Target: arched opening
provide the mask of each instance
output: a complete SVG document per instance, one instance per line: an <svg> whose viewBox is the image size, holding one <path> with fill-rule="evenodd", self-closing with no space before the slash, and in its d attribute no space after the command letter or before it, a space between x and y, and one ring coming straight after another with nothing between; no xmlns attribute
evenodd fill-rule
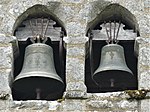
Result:
<svg viewBox="0 0 150 112"><path fill-rule="evenodd" d="M56 70L56 73L50 73L56 75L52 76L44 76L42 72L38 78L34 76L30 79L30 76L25 79L19 79L21 80L31 80L31 82L36 82L33 80L38 80L41 81L39 85L39 86L43 83L47 84L53 81L51 81L47 79L52 79L56 81L57 79L60 80L56 77L60 77L60 78L64 84L64 88L60 91L58 93L56 89L60 87L56 87L55 82L51 86L55 87L53 88L49 87L48 85L44 85L40 87L47 88L46 90L42 92L40 98L39 97L37 98L38 94L36 90L32 94L31 92L27 92L28 90L27 84L22 87L27 88L24 92L17 90L13 85L12 91L14 100L34 100L38 99L43 100L55 100L62 97L63 93L65 90L65 64L66 64L65 60L66 56L66 52L65 47L63 41L63 36L67 34L66 33L65 29L62 23L59 18L49 11L45 6L41 5L36 5L30 8L20 16L18 18L14 26L14 36L16 36L18 40L19 50L19 55L14 61L14 76L15 78L20 74L23 69L24 61L26 57L25 58L26 49L28 46L35 45L31 40L36 36L36 40L33 41L37 44L38 42L36 35L41 35L40 42L44 47L46 45L47 45L52 48L53 51L49 54L45 54L43 53L51 52L46 50L46 46L42 53L38 55L43 55L40 59L46 58L49 55L49 57L53 56L52 60L44 59L46 61L41 61L43 62L38 64L42 64L47 63L48 65L46 66L54 66L53 72L54 71ZM54 93L48 93L47 89L50 88L52 89L50 91L55 88L56 92ZM30 63L31 67L35 63L31 63L35 61L33 60L39 56L35 56L37 57L32 57L33 59ZM43 42L42 38L46 38L44 43L42 43L41 42ZM54 65L50 65L48 64L52 64L52 61L54 61ZM41 68L41 71L45 69L46 67ZM35 84L31 84L31 88L33 85ZM37 49L35 48L35 50L39 50ZM52 71L47 70L50 72ZM26 59L26 60L30 61L27 59ZM28 68L28 66L25 67ZM35 83L38 84L38 83L39 82ZM35 72L37 71L32 71Z"/></svg>
<svg viewBox="0 0 150 112"><path fill-rule="evenodd" d="M136 37L140 35L137 22L136 19L132 13L125 8L121 6L118 4L112 4L108 6L104 8L104 9L93 21L88 24L87 29L87 33L86 35L90 37L87 49L87 56L85 66L85 83L87 87L87 91L91 93L99 92L109 92L120 91L130 89L137 89L138 84L137 83L137 58L134 53L134 42ZM121 87L121 83L119 89L117 88L118 89L111 88L111 80L109 83L109 87L99 87L103 84L99 85L95 83L95 80L93 80L93 75L100 65L103 59L102 58L102 48L107 45L107 41L109 36L107 36L107 31L111 34L110 32L114 31L114 26L111 25L115 23L120 24L120 26L118 25L120 29L118 37L118 41L120 42L116 43L124 48L124 54L127 66L130 68L134 75L134 79L133 82L134 82L132 87L129 86L125 88L125 89ZM101 80L102 81L108 78L109 80L109 76L112 74L108 75L107 74L106 72L105 75ZM110 30L106 29L106 23L110 23L110 27L108 24ZM113 66L109 66L110 70L106 70L108 71L111 71L111 67ZM115 83L119 83L119 80L118 82ZM125 84L128 85L128 83ZM107 84L103 85L104 86ZM91 35L92 33L92 37ZM91 56L92 54L92 58Z"/></svg>

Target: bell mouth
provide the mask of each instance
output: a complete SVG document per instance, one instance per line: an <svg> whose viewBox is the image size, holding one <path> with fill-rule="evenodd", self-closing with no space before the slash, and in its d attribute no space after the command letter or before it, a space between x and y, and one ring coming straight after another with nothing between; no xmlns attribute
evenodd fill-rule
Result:
<svg viewBox="0 0 150 112"><path fill-rule="evenodd" d="M57 80L52 78L41 77L37 77L31 76L33 77L28 77L16 80L13 84L13 90L22 95L24 96L20 98L22 99L20 100L36 100L36 93L37 89L40 89L41 93L41 97L40 100L55 100L59 98L60 98L60 95L61 97L65 88L65 84L60 81ZM23 97L26 96L25 98Z"/></svg>
<svg viewBox="0 0 150 112"><path fill-rule="evenodd" d="M96 84L100 87L101 91L120 91L130 89L134 89L136 87L135 83L136 85L135 81L136 81L133 74L127 71L115 70L109 70L105 71L101 71L97 73L94 74L93 77L92 77ZM112 81L111 83L111 81L113 80L113 86L111 86Z"/></svg>
<svg viewBox="0 0 150 112"><path fill-rule="evenodd" d="M18 91L20 91L24 93L29 92L35 92L36 89L39 88L43 91L51 93L56 92L60 91L58 92L60 92L64 90L64 86L65 87L63 82L52 78L41 77L35 76L37 77L33 76L30 76L32 77L27 77L16 80L13 84L13 88Z"/></svg>

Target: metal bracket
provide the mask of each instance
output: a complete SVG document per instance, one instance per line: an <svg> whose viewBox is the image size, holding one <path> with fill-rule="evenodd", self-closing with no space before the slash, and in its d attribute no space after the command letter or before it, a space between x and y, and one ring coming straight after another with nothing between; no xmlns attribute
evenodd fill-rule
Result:
<svg viewBox="0 0 150 112"><path fill-rule="evenodd" d="M30 37L31 42L34 43L44 43L48 40L46 36L45 36L47 31L50 20L51 19L47 19L46 25L44 29L44 21L43 23L44 19L45 18L41 18L41 30L42 28L41 32L37 32L39 31L38 27L36 27L36 29L33 28L33 24L31 20L30 19L29 23L32 33L32 34L34 36ZM38 22L36 19L35 26L39 26L38 25Z"/></svg>
<svg viewBox="0 0 150 112"><path fill-rule="evenodd" d="M106 31L106 35L107 33L108 40L106 40L107 44L116 44L120 41L117 40L119 32L120 26L121 26L121 22L119 20L119 25L117 29L116 22L117 21L111 22L112 21L108 22L109 26L109 29L107 29L106 24L107 24L105 20L104 22L104 24ZM112 24L114 24L114 29L112 29ZM113 35L112 36L112 34L113 34Z"/></svg>

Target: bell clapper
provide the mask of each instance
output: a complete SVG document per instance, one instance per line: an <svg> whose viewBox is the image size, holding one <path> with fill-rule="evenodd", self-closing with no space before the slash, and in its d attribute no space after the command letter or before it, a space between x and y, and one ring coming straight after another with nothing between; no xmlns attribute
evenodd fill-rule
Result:
<svg viewBox="0 0 150 112"><path fill-rule="evenodd" d="M40 88L36 88L35 92L36 90L36 97L37 101L39 99L41 99L41 89Z"/></svg>
<svg viewBox="0 0 150 112"><path fill-rule="evenodd" d="M114 87L114 84L115 80L114 79L110 79L110 87Z"/></svg>

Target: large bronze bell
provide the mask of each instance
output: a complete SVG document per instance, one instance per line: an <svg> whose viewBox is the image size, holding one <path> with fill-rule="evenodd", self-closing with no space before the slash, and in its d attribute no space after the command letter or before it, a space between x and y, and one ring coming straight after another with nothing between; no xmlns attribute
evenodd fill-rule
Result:
<svg viewBox="0 0 150 112"><path fill-rule="evenodd" d="M106 45L102 48L101 57L100 65L99 66L92 76L94 81L100 86L102 92L103 91L110 91L130 89L135 86L134 85L135 83L134 76L131 70L127 67L124 55L124 50L122 46L115 44L110 44Z"/></svg>
<svg viewBox="0 0 150 112"><path fill-rule="evenodd" d="M45 44L41 43L35 43L26 47L24 60L23 67L21 72L15 79L13 85L14 90L21 92L21 93L30 95L35 94L35 99L45 99L49 97L51 99L56 99L54 98L58 96L54 96L57 95L63 91L64 89L64 84L61 78L57 75L54 65L53 53L53 49L49 46ZM40 92L44 93L45 94L46 92L46 96L42 97L41 98Z"/></svg>

